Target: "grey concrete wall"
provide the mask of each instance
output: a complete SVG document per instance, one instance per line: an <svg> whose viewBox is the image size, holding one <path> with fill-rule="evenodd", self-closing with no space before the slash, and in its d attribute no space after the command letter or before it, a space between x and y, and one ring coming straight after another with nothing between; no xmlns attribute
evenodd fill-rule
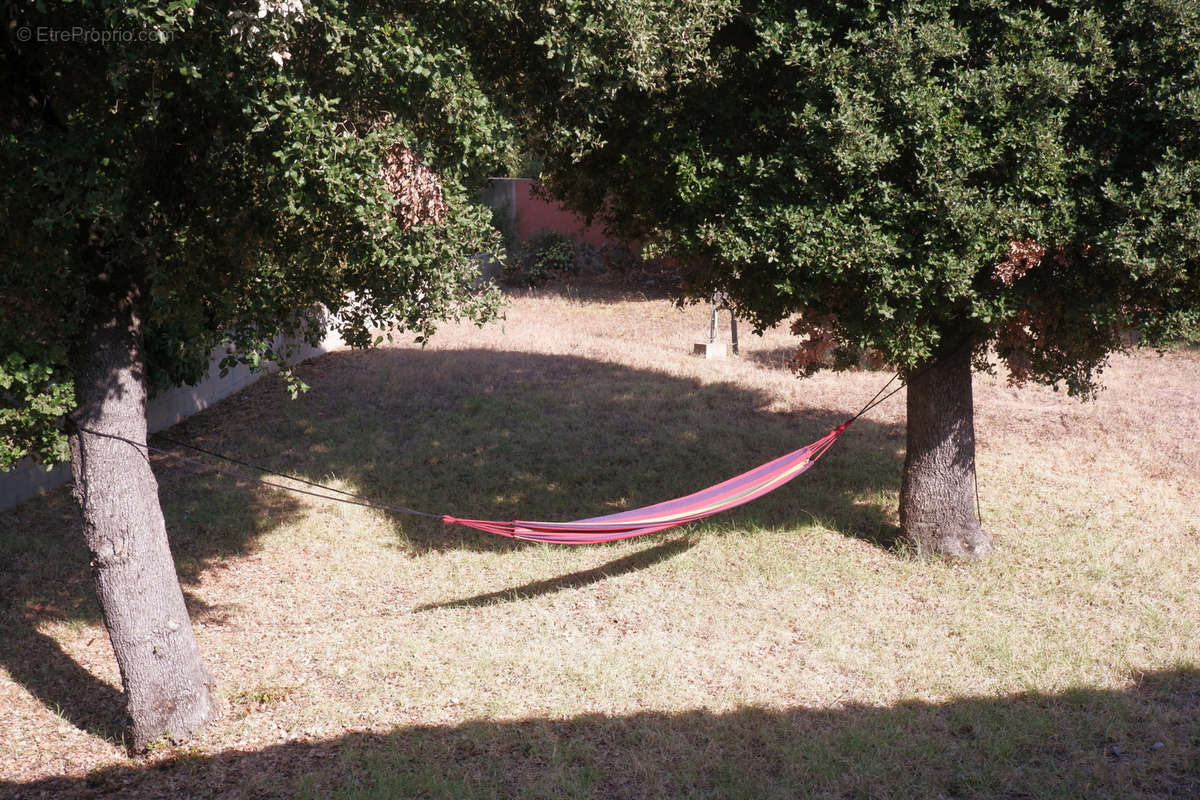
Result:
<svg viewBox="0 0 1200 800"><path fill-rule="evenodd" d="M264 372L253 373L248 367L241 365L229 371L225 377L220 377L218 364L223 354L215 353L210 363L209 377L194 386L177 387L152 398L147 406L147 423L151 432L160 431L214 404L258 380ZM48 471L28 460L23 460L12 471L0 472L0 509L10 508L43 492L57 488L69 482L71 477L70 464L62 464ZM330 334L319 347L304 346L297 351L293 360L299 362L344 345L336 334Z"/></svg>
<svg viewBox="0 0 1200 800"><path fill-rule="evenodd" d="M505 238L505 244L510 245L515 242L517 235L517 183L527 179L502 178L491 178L483 192L482 202L493 210L493 222Z"/></svg>
<svg viewBox="0 0 1200 800"><path fill-rule="evenodd" d="M71 480L70 464L60 464L48 471L30 460L26 459L17 463L11 471L0 473L0 510L15 506L41 493L62 486Z"/></svg>

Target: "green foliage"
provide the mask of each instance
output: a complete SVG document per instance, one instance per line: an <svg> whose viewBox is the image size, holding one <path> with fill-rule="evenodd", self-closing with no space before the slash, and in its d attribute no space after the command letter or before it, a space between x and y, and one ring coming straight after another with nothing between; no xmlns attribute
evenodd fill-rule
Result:
<svg viewBox="0 0 1200 800"><path fill-rule="evenodd" d="M43 362L29 361L20 353L10 351L0 362L0 398L4 399L0 407L0 464L13 462L28 455L36 455L49 464L68 459L65 440L57 433L58 420L74 406L74 395L71 387L55 380L56 372L55 365Z"/></svg>
<svg viewBox="0 0 1200 800"><path fill-rule="evenodd" d="M623 111L622 105L629 90L652 94L704 72L710 59L706 44L712 31L737 6L735 0L691 0L687 3L647 0L460 0L453 16L445 8L433 11L456 20L470 45L468 51L475 70L513 117L523 122L524 146L535 166L542 167L541 156L546 153L564 154L568 160L603 145L603 125Z"/></svg>
<svg viewBox="0 0 1200 800"><path fill-rule="evenodd" d="M554 231L545 231L531 237L512 251L504 266L505 281L530 286L537 286L559 277L575 274L579 271L579 259L576 245L570 237Z"/></svg>
<svg viewBox="0 0 1200 800"><path fill-rule="evenodd" d="M556 109L537 118L550 190L579 211L606 216L611 224L688 267L687 288L699 299L721 289L758 328L801 313L814 356L846 348L876 352L900 369L910 369L967 340L981 356L993 346L1015 375L1090 394L1107 356L1136 328L1148 345L1163 345L1197 331L1200 284L1200 10L1193 1L1012 4L995 0L938 1L904 3L745 3L713 33L698 67L651 86L624 79L585 147L576 129L587 112ZM609 73L620 76L626 68L614 58Z"/></svg>
<svg viewBox="0 0 1200 800"><path fill-rule="evenodd" d="M7 244L0 256L0 338L10 387L1 394L0 465L27 451L52 461L65 455L50 422L66 407L84 330L134 287L142 296L147 382L155 389L202 379L211 349L226 343L229 355L222 367L287 360L284 335L315 342L331 327L356 347L369 345L378 326L410 331L422 342L441 320L463 316L482 322L495 315L498 295L475 288L471 254L498 249L487 211L470 199L483 176L516 158L512 125L472 72L465 34L443 14L457 3L431 4L416 16L357 2L204 5L191 1L114 3L87 1L7 4L1 141L0 234ZM437 175L441 190L425 219L407 219L396 186L416 174L384 175L384 157L400 144ZM62 42L49 32L95 31L92 39Z"/></svg>

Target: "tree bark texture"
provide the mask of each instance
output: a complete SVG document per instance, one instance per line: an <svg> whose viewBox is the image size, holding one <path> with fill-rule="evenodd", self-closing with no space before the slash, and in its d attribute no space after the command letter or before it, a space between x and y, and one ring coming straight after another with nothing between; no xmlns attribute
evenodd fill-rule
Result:
<svg viewBox="0 0 1200 800"><path fill-rule="evenodd" d="M977 517L971 357L971 348L965 345L942 355L909 376L907 396L907 445L900 499L901 528L920 553L966 559L983 557L992 550L992 541Z"/></svg>
<svg viewBox="0 0 1200 800"><path fill-rule="evenodd" d="M141 750L158 739L182 740L216 716L213 681L202 660L192 629L170 550L156 482L144 444L147 438L144 361L138 292L134 291L114 302L111 314L93 323L76 369L77 410L70 439L74 494L80 510L102 614L119 667L126 699L132 749Z"/></svg>

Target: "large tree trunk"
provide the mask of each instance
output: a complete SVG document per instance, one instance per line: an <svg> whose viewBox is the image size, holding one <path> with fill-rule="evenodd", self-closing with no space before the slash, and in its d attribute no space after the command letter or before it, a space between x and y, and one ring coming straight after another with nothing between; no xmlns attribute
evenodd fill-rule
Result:
<svg viewBox="0 0 1200 800"><path fill-rule="evenodd" d="M922 554L935 554L956 558L979 558L992 550L992 539L983 529L976 513L975 446L972 387L971 347L963 345L941 355L909 377L907 396L907 448L900 498L900 519L903 532Z"/></svg>
<svg viewBox="0 0 1200 800"><path fill-rule="evenodd" d="M212 678L204 665L193 634L169 546L155 479L144 446L147 435L145 411L146 393L140 307L137 291L118 301L109 316L93 323L76 369L77 410L70 439L74 494L80 510L103 616L118 663L126 697L132 748L139 751L158 739L181 740L209 721L216 713Z"/></svg>

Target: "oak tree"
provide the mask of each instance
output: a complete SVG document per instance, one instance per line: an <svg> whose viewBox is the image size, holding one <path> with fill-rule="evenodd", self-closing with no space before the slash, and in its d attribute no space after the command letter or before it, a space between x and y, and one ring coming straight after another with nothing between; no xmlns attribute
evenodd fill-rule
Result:
<svg viewBox="0 0 1200 800"><path fill-rule="evenodd" d="M194 0L44 3L4 2L0 152L0 465L28 455L49 463L69 457L100 602L122 677L135 749L161 737L184 738L213 716L213 681L196 646L173 563L146 443L145 398L157 389L201 380L216 346L229 352L225 365L286 360L286 338L316 342L332 327L354 346L372 345L378 328L397 328L426 338L440 319L466 317L482 322L496 313L495 292L477 289L470 255L497 247L488 212L472 200L481 177L508 158L511 127L472 75L459 33L429 17L417 22L396 8L341 0L312 4L289 0L202 4Z"/></svg>
<svg viewBox="0 0 1200 800"><path fill-rule="evenodd" d="M686 289L698 299L720 290L760 329L790 318L802 340L793 364L802 374L868 353L900 370L907 382L907 450L900 495L900 526L921 551L959 557L981 556L993 546L975 515L972 372L1003 361L1013 382L1037 381L1090 397L1109 354L1134 344L1160 346L1197 334L1200 294L1200 6L1186 0L1075 3L986 0L797 3L747 0L714 23L706 53L676 80L649 88L627 79L601 97L562 78L541 81L574 106L547 112L526 101L526 123L536 133L550 192L673 258L686 270Z"/></svg>

